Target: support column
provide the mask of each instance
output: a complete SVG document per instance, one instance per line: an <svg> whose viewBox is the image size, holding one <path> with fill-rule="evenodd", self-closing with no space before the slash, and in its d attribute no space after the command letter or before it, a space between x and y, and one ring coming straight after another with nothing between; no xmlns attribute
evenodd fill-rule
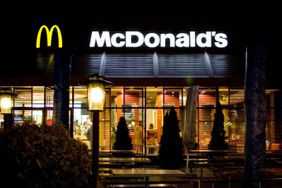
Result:
<svg viewBox="0 0 282 188"><path fill-rule="evenodd" d="M280 91L275 91L274 94L274 126L274 135L271 137L273 137L275 142L280 144L280 145L282 144L280 139L276 139L282 137L282 131L281 133L282 127L282 92ZM280 147L279 149L281 149L281 146Z"/></svg>
<svg viewBox="0 0 282 188"><path fill-rule="evenodd" d="M264 82L265 84L264 67L265 61L264 57L265 53L265 45L258 43L260 44L255 44L249 47L246 52L246 66L245 89L245 111L246 123L245 146L245 179L248 184L247 187L254 187L254 182L252 181L262 178L263 174L261 171L264 166L265 155L266 145L265 141L266 137L265 126L266 128L266 100L265 89Z"/></svg>
<svg viewBox="0 0 282 188"><path fill-rule="evenodd" d="M93 116L92 131L92 165L93 183L93 188L96 188L98 185L98 175L99 173L98 168L99 150L99 112L98 110L94 110L93 112Z"/></svg>
<svg viewBox="0 0 282 188"><path fill-rule="evenodd" d="M12 128L13 124L13 115L11 114L5 114L3 115L4 117L4 130L8 130L8 129Z"/></svg>
<svg viewBox="0 0 282 188"><path fill-rule="evenodd" d="M70 63L70 56L62 53L58 54L55 54L54 71L54 96L53 119L54 125L56 125L63 124L68 130L69 126L69 83Z"/></svg>

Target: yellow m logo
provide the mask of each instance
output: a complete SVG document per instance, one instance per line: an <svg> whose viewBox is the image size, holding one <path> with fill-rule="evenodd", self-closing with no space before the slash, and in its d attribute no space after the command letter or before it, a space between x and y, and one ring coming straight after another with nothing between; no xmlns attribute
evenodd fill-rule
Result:
<svg viewBox="0 0 282 188"><path fill-rule="evenodd" d="M58 38L58 48L62 48L63 45L62 36L60 29L57 25L53 25L49 31L48 27L46 25L42 25L39 30L37 35L36 44L36 48L40 48L41 38L43 28L46 32L47 42L47 46L50 47L51 47L52 43L52 38L54 30L55 29L56 29Z"/></svg>

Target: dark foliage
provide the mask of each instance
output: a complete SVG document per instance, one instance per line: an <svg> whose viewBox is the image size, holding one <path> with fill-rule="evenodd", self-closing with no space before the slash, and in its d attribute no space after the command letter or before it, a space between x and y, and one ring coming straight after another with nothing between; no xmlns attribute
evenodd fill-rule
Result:
<svg viewBox="0 0 282 188"><path fill-rule="evenodd" d="M183 150L184 146L183 145L182 140L179 134L179 123L176 112L174 108L171 108L170 112L165 114L163 128L163 132L161 137L160 146L158 157L160 165L163 168L172 169L176 169L181 167L183 163Z"/></svg>
<svg viewBox="0 0 282 188"><path fill-rule="evenodd" d="M216 111L214 115L214 122L211 134L211 140L208 146L209 149L214 150L227 150L228 148L228 144L225 140L224 120L224 115L222 111L222 107L219 101L217 99L216 110Z"/></svg>
<svg viewBox="0 0 282 188"><path fill-rule="evenodd" d="M22 126L15 127L0 133L0 175L1 187L6 187L41 188L84 188L89 186L91 174L91 158L88 154L88 149L86 145L78 141L73 139L69 136L68 132L64 127L59 125L50 127L39 127L35 125L24 125Z"/></svg>
<svg viewBox="0 0 282 188"><path fill-rule="evenodd" d="M117 127L116 138L115 143L114 141L113 149L116 150L132 150L131 136L130 138L129 133L129 131L127 126L126 121L124 117L120 117L119 122Z"/></svg>

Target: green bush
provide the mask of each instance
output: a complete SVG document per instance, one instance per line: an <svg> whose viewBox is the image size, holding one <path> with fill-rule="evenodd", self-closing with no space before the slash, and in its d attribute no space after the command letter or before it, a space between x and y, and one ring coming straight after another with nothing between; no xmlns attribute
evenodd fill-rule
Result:
<svg viewBox="0 0 282 188"><path fill-rule="evenodd" d="M73 188L88 187L91 173L91 158L88 153L88 149L86 145L79 141L72 139L65 128L60 125L48 127L40 127L33 125L22 125L0 133L0 178L1 186L13 187L46 188Z"/></svg>

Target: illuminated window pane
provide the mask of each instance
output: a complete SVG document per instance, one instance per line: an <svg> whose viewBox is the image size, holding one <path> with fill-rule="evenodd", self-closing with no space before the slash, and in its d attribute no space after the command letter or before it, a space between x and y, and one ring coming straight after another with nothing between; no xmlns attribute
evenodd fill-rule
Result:
<svg viewBox="0 0 282 188"><path fill-rule="evenodd" d="M167 107L172 107L170 106L178 107L182 106L182 90L180 89L164 89L164 106Z"/></svg>
<svg viewBox="0 0 282 188"><path fill-rule="evenodd" d="M242 89L230 89L230 106L235 107L244 107L244 90Z"/></svg>
<svg viewBox="0 0 282 188"><path fill-rule="evenodd" d="M159 87L158 88L154 87L147 87L146 90L146 107L161 107L163 102L163 93L162 95L163 89Z"/></svg>
<svg viewBox="0 0 282 188"><path fill-rule="evenodd" d="M15 99L15 103L14 107L31 107L32 105L32 100L31 102L32 96L32 87L23 87L17 88L17 86L14 90L15 95L16 95Z"/></svg>
<svg viewBox="0 0 282 188"><path fill-rule="evenodd" d="M142 105L144 100L143 97L143 90L138 88L125 88L125 97L124 95L125 104L126 106L137 107L144 106Z"/></svg>
<svg viewBox="0 0 282 188"><path fill-rule="evenodd" d="M122 87L113 87L111 90L111 105L112 107L116 107L121 108L124 102L123 103L124 98L123 89Z"/></svg>
<svg viewBox="0 0 282 188"><path fill-rule="evenodd" d="M32 95L33 102L32 106L36 108L41 107L39 108L43 108L44 106L44 86L34 86L33 89L33 93L32 91L33 97Z"/></svg>

